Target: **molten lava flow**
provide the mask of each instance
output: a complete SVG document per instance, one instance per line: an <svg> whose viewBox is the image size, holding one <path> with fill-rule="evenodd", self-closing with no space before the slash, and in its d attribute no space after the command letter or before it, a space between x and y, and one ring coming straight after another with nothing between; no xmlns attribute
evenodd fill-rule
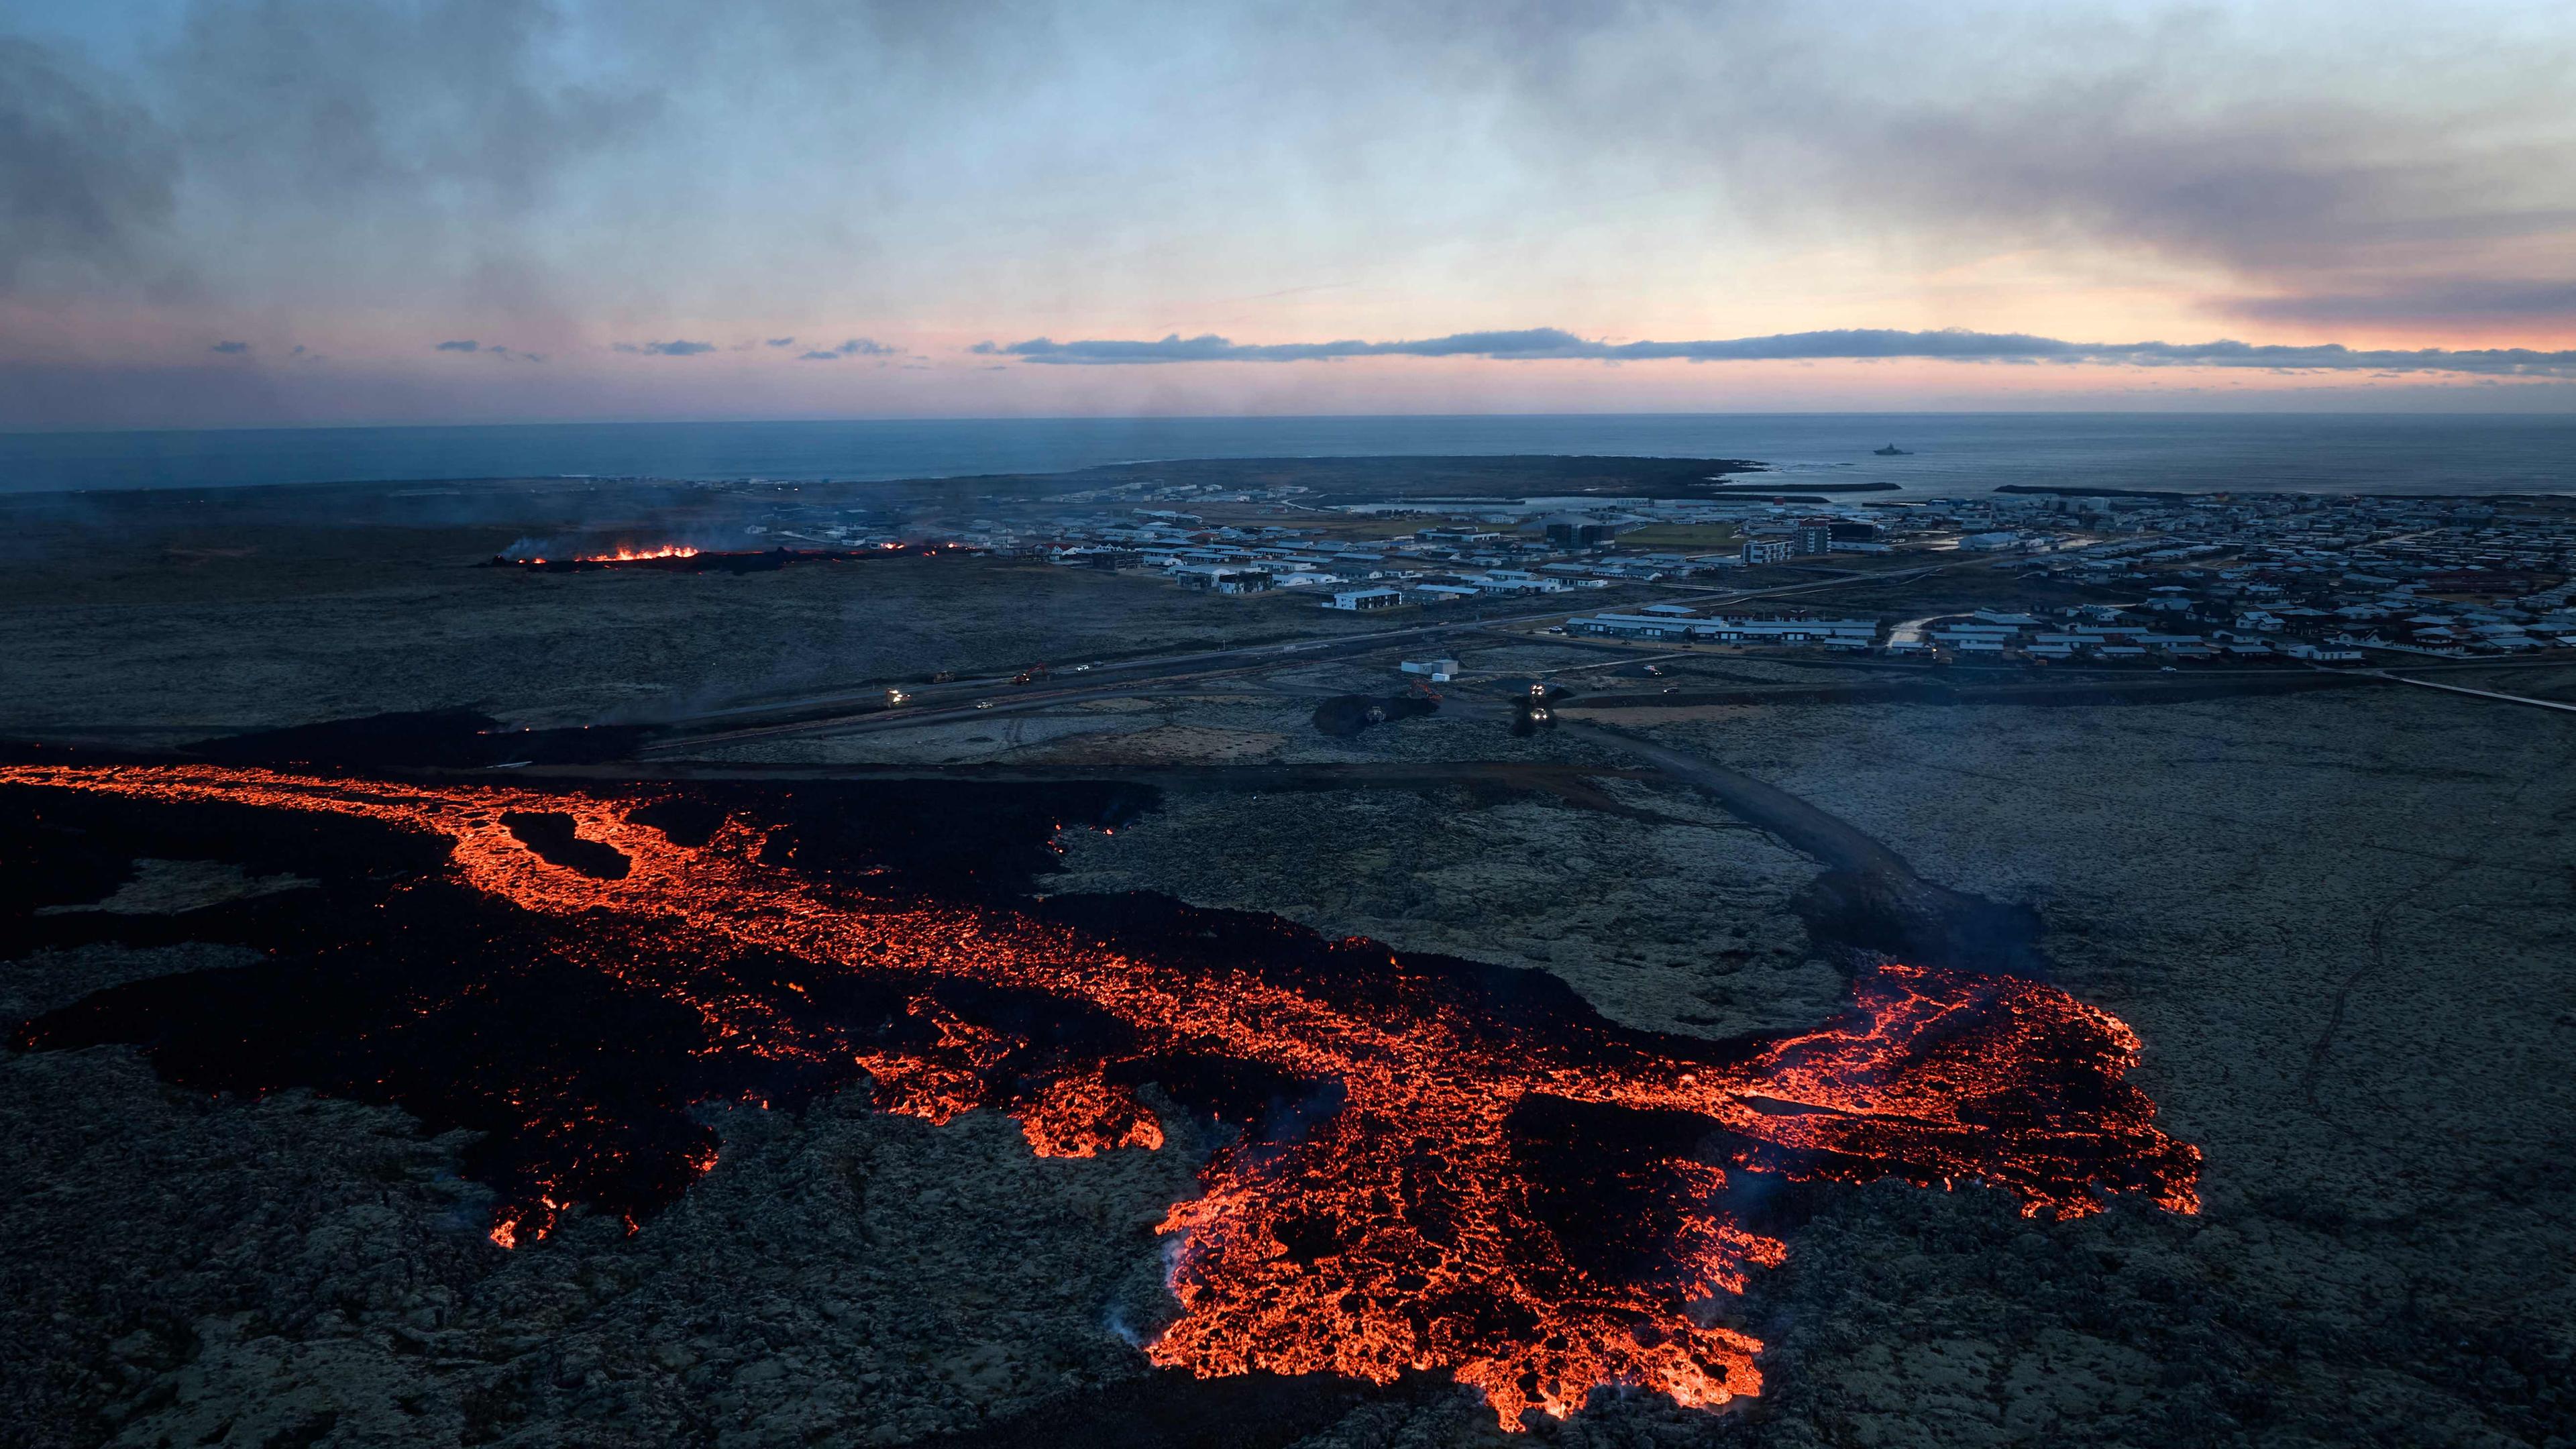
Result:
<svg viewBox="0 0 2576 1449"><path fill-rule="evenodd" d="M1102 1151L1122 1147L1160 1148L1165 1140L1160 1122L1152 1110L1139 1101L1131 1088L1106 1082L1098 1072L1059 1078L1016 1112L1034 1152L1045 1157L1092 1157Z"/></svg>
<svg viewBox="0 0 2576 1449"><path fill-rule="evenodd" d="M545 556L497 555L492 566L544 573L579 572L625 568L690 573L711 572L744 573L772 571L797 564L905 557L941 557L981 551L955 542L930 544L889 544L849 547L790 548L783 545L763 550L734 551L669 544L644 549L622 546L610 552Z"/></svg>
<svg viewBox="0 0 2576 1449"><path fill-rule="evenodd" d="M827 1086L870 1076L880 1107L940 1122L977 1107L1011 1112L1038 1154L1067 1157L1162 1143L1165 1125L1134 1089L1259 1078L1303 1103L1262 1114L1202 1171L1203 1195L1170 1208L1179 1316L1147 1350L1155 1363L1210 1374L1327 1372L1386 1382L1409 1369L1444 1369L1484 1393L1507 1430L1530 1409L1564 1417L1601 1385L1639 1386L1700 1407L1758 1391L1757 1340L1711 1322L1710 1307L1785 1250L1734 1221L1723 1200L1733 1174L2000 1186L2030 1214L2088 1215L2108 1192L2138 1193L2172 1212L2194 1211L2198 1152L2156 1129L2152 1103L2124 1080L2140 1044L2115 1018L2034 983L1890 964L1862 976L1852 1008L1813 1033L1733 1045L1624 1029L1510 974L1280 929L1259 948L1194 949L1195 931L1125 948L1030 911L875 896L767 861L765 827L738 814L695 836L643 823L655 802L305 776L208 766L0 766L0 781L184 804L212 802L365 818L446 839L450 876L476 893L563 928L584 977L692 1026L691 1060L743 1063ZM509 1181L490 1235L505 1248L540 1240L576 1202L646 1213L714 1162L711 1139L666 1143L608 1108L550 1095L539 1081L521 1097L519 1139L532 1168Z"/></svg>
<svg viewBox="0 0 2576 1449"><path fill-rule="evenodd" d="M699 555L700 550L692 546L665 544L649 550L637 550L621 547L614 552L581 556L581 562L630 562L659 559L678 559L693 558Z"/></svg>

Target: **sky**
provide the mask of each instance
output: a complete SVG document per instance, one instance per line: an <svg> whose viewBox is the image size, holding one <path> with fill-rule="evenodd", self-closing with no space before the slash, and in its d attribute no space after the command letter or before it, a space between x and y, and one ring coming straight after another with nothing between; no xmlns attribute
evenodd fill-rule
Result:
<svg viewBox="0 0 2576 1449"><path fill-rule="evenodd" d="M1879 4L1000 0L15 0L0 16L0 428L656 418L2021 409L2576 411L2576 6L2516 0Z"/></svg>

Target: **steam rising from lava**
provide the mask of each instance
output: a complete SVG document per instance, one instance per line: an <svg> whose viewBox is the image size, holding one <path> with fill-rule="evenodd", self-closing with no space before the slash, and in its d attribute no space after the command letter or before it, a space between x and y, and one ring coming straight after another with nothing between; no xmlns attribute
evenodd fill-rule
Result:
<svg viewBox="0 0 2576 1449"><path fill-rule="evenodd" d="M1862 976L1851 1008L1813 1033L1726 1044L1619 1028L1552 985L1514 985L1514 974L1269 925L1205 950L1193 930L1119 937L1032 910L880 895L777 861L767 825L736 812L709 829L663 829L636 800L300 776L244 767L0 766L0 782L190 805L213 803L364 818L444 840L453 882L565 931L584 970L693 1024L692 1056L753 1064L817 1088L870 1077L880 1107L939 1121L978 1107L1012 1113L1036 1153L1076 1157L1163 1144L1166 1126L1136 1088L1215 1104L1249 1129L1205 1165L1202 1196L1169 1209L1179 1317L1146 1347L1153 1362L1206 1374L1331 1372L1384 1382L1409 1369L1446 1369L1483 1393L1507 1430L1530 1408L1564 1417L1600 1385L1634 1385L1701 1407L1760 1390L1757 1340L1714 1323L1711 1308L1786 1251L1730 1216L1721 1197L1738 1172L1856 1183L1891 1177L1932 1187L1977 1180L2015 1194L2027 1215L2084 1216L2117 1191L2192 1212L2199 1153L2156 1129L2152 1103L2123 1079L2140 1045L2123 1023L2045 986L1890 964ZM521 1109L528 1168L507 1182L491 1237L505 1247L538 1241L578 1202L641 1218L714 1163L713 1139L659 1143L608 1105L530 1096ZM1244 1108L1246 1080L1311 1105L1285 1117ZM51 1017L21 1029L22 1046L72 1041L78 1033Z"/></svg>

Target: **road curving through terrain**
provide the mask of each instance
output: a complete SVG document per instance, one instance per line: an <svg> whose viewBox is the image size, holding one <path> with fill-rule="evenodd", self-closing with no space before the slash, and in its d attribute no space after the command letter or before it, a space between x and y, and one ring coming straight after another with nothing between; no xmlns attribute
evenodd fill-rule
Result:
<svg viewBox="0 0 2576 1449"><path fill-rule="evenodd" d="M2037 943L2043 925L2035 911L1924 881L1895 850L1843 819L1796 795L1721 764L1609 725L1564 721L1560 715L1559 732L1649 762L1668 778L1697 790L1722 808L1824 866L1825 870L1794 905L1817 939L1942 967L2038 978L2052 973Z"/></svg>

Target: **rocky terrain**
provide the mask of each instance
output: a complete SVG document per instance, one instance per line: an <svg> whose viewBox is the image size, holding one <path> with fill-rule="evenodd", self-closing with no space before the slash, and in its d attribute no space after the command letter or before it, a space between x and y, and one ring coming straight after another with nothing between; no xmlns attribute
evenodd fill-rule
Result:
<svg viewBox="0 0 2576 1449"><path fill-rule="evenodd" d="M1990 1196L1884 1189L1812 1204L1785 1269L1755 1283L1753 1324L1771 1323L1773 1389L1726 1434L1779 1443L2544 1443L2569 1432L2576 1289L2533 1263L2566 1261L2576 997L2561 944L2576 925L2576 878L2565 843L2576 799L2555 767L2576 724L2385 693L2141 709L1757 709L1657 732L1787 786L1872 831L1932 878L2038 906L2061 985L2129 1020L2148 1047L2141 1073L2175 1130L2208 1152L2202 1215L2178 1219L2121 1207L2080 1224L2026 1224ZM1090 885L1133 884L1164 874L1330 929L1546 963L1608 1009L1684 1029L1732 1029L1707 1003L1742 995L1793 1011L1831 963L1805 960L1782 906L1802 872L1719 829L1578 823L1544 805L1473 814L1409 806L1369 811L1376 883L1355 884L1320 855L1273 854L1266 869L1228 870L1215 842L1248 834L1245 806L1211 800L1202 822L1175 811L1076 855ZM1568 871L1540 882L1480 863L1506 838ZM1724 970L1732 923L1754 925L1768 971ZM1677 959L1670 995L1642 967L1657 941ZM1557 817L1545 832L1503 823L1524 812ZM1629 849L1604 850L1584 837L1616 830Z"/></svg>
<svg viewBox="0 0 2576 1449"><path fill-rule="evenodd" d="M1988 1190L1780 1188L1760 1210L1790 1251L1728 1314L1766 1342L1763 1395L1711 1415L1616 1391L1535 1439L1570 1445L2549 1445L2576 1442L2576 977L2574 718L2400 687L2148 705L1735 704L1622 709L1668 685L1566 644L1481 642L1481 670L1575 682L1568 719L1612 727L1512 735L1492 699L1457 690L1439 713L1334 738L1312 727L1319 699L1391 690L1389 661L1347 661L910 729L825 732L707 749L716 762L1031 767L1111 778L1249 765L1280 772L1173 782L1133 825L1072 834L1048 893L1147 891L1558 975L1619 1022L1715 1037L1814 1026L1843 998L1854 956L1812 897L1819 865L1621 745L1643 739L1773 783L1856 827L1934 884L2033 909L2056 984L2133 1025L2163 1124L2207 1153L2197 1216L2121 1202L2081 1222L2029 1221ZM717 1169L639 1233L584 1215L542 1245L507 1253L486 1238L492 1196L460 1171L466 1144L390 1109L296 1092L211 1096L170 1086L134 1046L0 1054L0 1400L2 1445L1504 1444L1487 1410L1450 1384L1170 1383L1136 1351L1170 1311L1158 1222L1212 1144L1179 1127L1163 1150L1039 1160L1007 1119L975 1112L944 1126L872 1112L851 1092L796 1114L744 1105L704 1110L725 1145ZM1260 600L1241 610L1089 571L941 560L758 575L501 577L471 567L489 526L373 541L143 537L103 560L50 552L0 590L10 734L271 725L386 709L484 703L513 721L583 723L683 695L1239 639L1314 620ZM30 905L0 914L0 1021L14 1023L122 983L257 959L208 944L42 946ZM300 878L147 857L85 900L46 900L185 936L189 912L303 890ZM1747 658L1675 667L1691 685L1796 683L1814 666Z"/></svg>

